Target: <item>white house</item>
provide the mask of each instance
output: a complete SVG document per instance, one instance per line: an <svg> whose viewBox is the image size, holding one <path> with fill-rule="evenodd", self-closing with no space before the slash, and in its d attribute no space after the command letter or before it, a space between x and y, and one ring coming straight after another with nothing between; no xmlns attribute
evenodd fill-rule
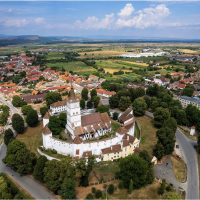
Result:
<svg viewBox="0 0 200 200"><path fill-rule="evenodd" d="M56 102L50 105L51 114L52 112L53 114L56 113L63 112L67 111L67 107L66 100L62 101Z"/></svg>

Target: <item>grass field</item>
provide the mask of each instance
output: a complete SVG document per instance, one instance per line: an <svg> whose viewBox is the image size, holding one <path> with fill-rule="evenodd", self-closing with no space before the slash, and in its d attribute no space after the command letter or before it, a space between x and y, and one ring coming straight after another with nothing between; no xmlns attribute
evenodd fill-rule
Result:
<svg viewBox="0 0 200 200"><path fill-rule="evenodd" d="M51 52L53 53L48 53L47 58L47 60L55 59L59 59L63 58L64 59L65 57L64 53L60 52Z"/></svg>
<svg viewBox="0 0 200 200"><path fill-rule="evenodd" d="M183 182L184 174L185 167L183 163L180 161L179 161L172 156L170 156L172 163L172 164L176 178L179 182Z"/></svg>
<svg viewBox="0 0 200 200"><path fill-rule="evenodd" d="M125 61L136 62L138 60L145 62L145 63L150 61L154 61L155 59L156 63L158 61L165 61L168 59L164 56L161 56L157 57L147 57L133 58L119 58L118 61L119 59Z"/></svg>
<svg viewBox="0 0 200 200"><path fill-rule="evenodd" d="M39 157L39 153L37 151L37 147L41 146L42 144L42 134L43 126L43 122L39 122L37 127L26 127L23 134L18 134L16 138L17 139L25 143L27 148L28 149L33 152Z"/></svg>
<svg viewBox="0 0 200 200"><path fill-rule="evenodd" d="M151 154L153 153L153 149L157 143L156 132L158 129L154 127L154 120L146 116L141 116L143 117L135 117L141 128L141 136L140 148L144 150L146 150Z"/></svg>
<svg viewBox="0 0 200 200"><path fill-rule="evenodd" d="M106 73L109 72L109 73L118 72L120 69L106 68L104 68L104 69ZM122 71L127 72L131 72L133 71L129 70L122 69Z"/></svg>
<svg viewBox="0 0 200 200"><path fill-rule="evenodd" d="M184 53L193 54L198 53L198 52L193 50L187 49L178 49L179 51Z"/></svg>
<svg viewBox="0 0 200 200"><path fill-rule="evenodd" d="M120 126L120 124L116 122L113 120L112 119L111 124L113 127L113 131L115 132Z"/></svg>
<svg viewBox="0 0 200 200"><path fill-rule="evenodd" d="M61 68L63 67L67 72L70 71L76 72L83 71L88 71L93 70L95 69L91 67L86 65L85 63L78 61L74 61L76 62L62 63L64 62L51 63L47 63L46 66L48 67L52 67Z"/></svg>

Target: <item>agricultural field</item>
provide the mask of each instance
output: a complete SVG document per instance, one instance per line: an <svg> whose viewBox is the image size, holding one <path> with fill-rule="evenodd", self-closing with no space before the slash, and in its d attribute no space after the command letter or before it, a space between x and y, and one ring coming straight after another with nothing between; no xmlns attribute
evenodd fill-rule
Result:
<svg viewBox="0 0 200 200"><path fill-rule="evenodd" d="M108 68L104 68L105 72L107 73L108 72L112 74L114 72L118 72L120 70L118 69ZM122 71L127 72L133 72L130 70L126 70L122 69Z"/></svg>
<svg viewBox="0 0 200 200"><path fill-rule="evenodd" d="M198 52L193 50L187 49L177 49L178 51L189 54L195 54L200 52Z"/></svg>
<svg viewBox="0 0 200 200"><path fill-rule="evenodd" d="M147 62L154 61L155 59L156 62L163 61L168 61L168 59L164 56L160 56L156 57L147 57L133 58L117 58L124 61L136 62L138 60L145 62L143 63L149 63Z"/></svg>
<svg viewBox="0 0 200 200"><path fill-rule="evenodd" d="M50 52L52 53L48 53L47 58L47 60L56 59L61 59L61 58L65 59L65 56L63 52Z"/></svg>

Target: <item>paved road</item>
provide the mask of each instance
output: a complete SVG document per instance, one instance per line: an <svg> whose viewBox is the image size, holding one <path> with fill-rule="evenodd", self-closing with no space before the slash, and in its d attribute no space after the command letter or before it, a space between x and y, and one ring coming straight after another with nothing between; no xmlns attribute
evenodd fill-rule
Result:
<svg viewBox="0 0 200 200"><path fill-rule="evenodd" d="M197 142L192 140L187 137L178 129L177 130L175 135L176 137L176 139L179 144L183 154L185 161L187 165L187 184L184 185L186 189L186 199L199 199L199 181L198 164L196 151L194 148L194 144L197 144ZM145 112L145 114L151 117L153 117L153 114L148 112Z"/></svg>
<svg viewBox="0 0 200 200"><path fill-rule="evenodd" d="M14 182L15 181L24 189L36 199L55 199L54 195L53 195L47 191L44 187L39 184L33 179L32 179L28 176L21 175L16 172L8 166L3 163L2 160L6 155L6 151L7 149L5 144L3 142L3 144L0 150L0 172L4 172L6 173L13 178Z"/></svg>

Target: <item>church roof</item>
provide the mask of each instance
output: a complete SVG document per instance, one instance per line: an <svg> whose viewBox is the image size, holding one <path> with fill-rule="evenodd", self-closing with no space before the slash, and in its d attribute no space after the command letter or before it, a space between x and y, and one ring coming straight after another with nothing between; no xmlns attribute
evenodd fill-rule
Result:
<svg viewBox="0 0 200 200"><path fill-rule="evenodd" d="M93 123L93 128L96 130L100 130L100 128L98 124L96 122L94 125Z"/></svg>
<svg viewBox="0 0 200 200"><path fill-rule="evenodd" d="M107 112L103 113L100 114L103 122L107 122L111 121L111 120Z"/></svg>
<svg viewBox="0 0 200 200"><path fill-rule="evenodd" d="M129 108L119 117L119 121L120 119L123 123L124 122L130 119L130 118L134 118L135 117L131 114L130 113L132 110Z"/></svg>
<svg viewBox="0 0 200 200"><path fill-rule="evenodd" d="M89 133L93 132L94 132L94 131L90 125L88 125L87 128L88 132L91 132Z"/></svg>
<svg viewBox="0 0 200 200"><path fill-rule="evenodd" d="M101 116L99 112L95 113L93 113L88 115L82 116L81 117L81 122L82 126L85 126L93 124L102 122Z"/></svg>
<svg viewBox="0 0 200 200"><path fill-rule="evenodd" d="M106 127L104 123L102 122L100 122L100 124L101 128L105 129Z"/></svg>
<svg viewBox="0 0 200 200"><path fill-rule="evenodd" d="M105 123L107 124L107 127L111 128L109 127L113 127L112 126L109 121Z"/></svg>
<svg viewBox="0 0 200 200"><path fill-rule="evenodd" d="M51 134L52 133L50 129L49 129L47 125L46 125L43 130L43 134L46 135Z"/></svg>
<svg viewBox="0 0 200 200"><path fill-rule="evenodd" d="M119 130L118 128L116 132L120 134L121 135L125 134L129 131L124 127L120 127Z"/></svg>
<svg viewBox="0 0 200 200"><path fill-rule="evenodd" d="M49 119L51 116L49 112L47 111L43 118L44 119Z"/></svg>
<svg viewBox="0 0 200 200"><path fill-rule="evenodd" d="M50 105L50 107L54 107L53 108L62 106L66 105L66 100L62 101L56 102Z"/></svg>
<svg viewBox="0 0 200 200"><path fill-rule="evenodd" d="M71 85L70 95L69 93L69 98L67 98L67 101L74 102L80 101L76 99L73 87Z"/></svg>
<svg viewBox="0 0 200 200"><path fill-rule="evenodd" d="M81 138L78 136L76 136L74 140L73 139L74 144L81 144L83 142Z"/></svg>
<svg viewBox="0 0 200 200"><path fill-rule="evenodd" d="M89 157L87 156L92 155L92 151L87 151L83 152L82 158L83 157Z"/></svg>
<svg viewBox="0 0 200 200"><path fill-rule="evenodd" d="M126 138L129 142L129 143L133 144L135 142L136 138L128 134L125 134L122 139L125 140Z"/></svg>
<svg viewBox="0 0 200 200"><path fill-rule="evenodd" d="M81 126L79 126L75 128L74 133L75 136L81 135L87 133L87 131L85 130L86 129Z"/></svg>

